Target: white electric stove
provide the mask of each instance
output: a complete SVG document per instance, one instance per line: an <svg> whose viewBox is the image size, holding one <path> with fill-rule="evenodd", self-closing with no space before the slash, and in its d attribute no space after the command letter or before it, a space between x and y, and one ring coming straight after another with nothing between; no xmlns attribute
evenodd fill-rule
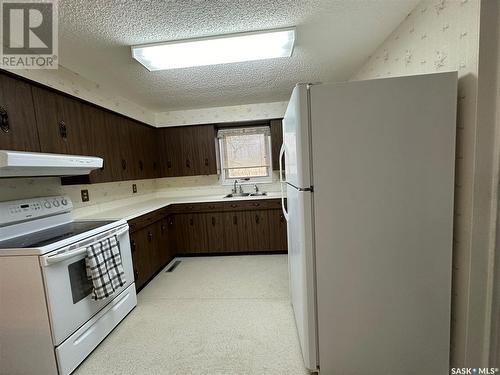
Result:
<svg viewBox="0 0 500 375"><path fill-rule="evenodd" d="M72 202L67 196L56 196L5 202L0 202L0 317L0 337L2 370L9 374L70 374L107 335L137 304L127 222L123 220L116 221L74 220L72 216ZM87 276L85 267L86 247L115 235L118 240L125 276L126 284L107 299L97 301L91 300L92 285Z"/></svg>

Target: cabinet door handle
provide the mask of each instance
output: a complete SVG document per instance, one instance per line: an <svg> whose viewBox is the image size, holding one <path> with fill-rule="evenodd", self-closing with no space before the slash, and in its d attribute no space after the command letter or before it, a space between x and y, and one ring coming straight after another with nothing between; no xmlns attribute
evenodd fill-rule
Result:
<svg viewBox="0 0 500 375"><path fill-rule="evenodd" d="M0 127L3 132L8 133L10 130L10 126L9 121L8 114L5 108L1 106L0 107Z"/></svg>
<svg viewBox="0 0 500 375"><path fill-rule="evenodd" d="M122 170L126 170L126 168L127 164L125 159L122 159L121 163L122 169Z"/></svg>
<svg viewBox="0 0 500 375"><path fill-rule="evenodd" d="M260 206L260 203L255 202L254 201L253 206L257 207Z"/></svg>
<svg viewBox="0 0 500 375"><path fill-rule="evenodd" d="M231 204L230 207L235 208L238 206L235 204Z"/></svg>
<svg viewBox="0 0 500 375"><path fill-rule="evenodd" d="M162 223L161 228L162 233L164 233L164 232L166 228L167 227L163 224Z"/></svg>
<svg viewBox="0 0 500 375"><path fill-rule="evenodd" d="M59 133L62 139L63 138L65 141L67 138L67 127L64 121L60 121L59 124Z"/></svg>
<svg viewBox="0 0 500 375"><path fill-rule="evenodd" d="M260 215L255 215L255 220L256 224L259 224L260 219L259 216Z"/></svg>
<svg viewBox="0 0 500 375"><path fill-rule="evenodd" d="M205 158L205 166L209 166L209 159L207 158Z"/></svg>
<svg viewBox="0 0 500 375"><path fill-rule="evenodd" d="M191 167L191 164L189 159L186 159L186 167L189 168Z"/></svg>
<svg viewBox="0 0 500 375"><path fill-rule="evenodd" d="M215 217L212 217L212 225L215 226L216 222L216 221Z"/></svg>
<svg viewBox="0 0 500 375"><path fill-rule="evenodd" d="M139 277L139 273L135 268L134 270L134 278L136 281Z"/></svg>
<svg viewBox="0 0 500 375"><path fill-rule="evenodd" d="M157 168L157 163L155 160L153 163L153 170L156 170Z"/></svg>
<svg viewBox="0 0 500 375"><path fill-rule="evenodd" d="M172 163L169 159L167 162L167 168L171 168L172 167Z"/></svg>
<svg viewBox="0 0 500 375"><path fill-rule="evenodd" d="M237 225L237 216L233 216L233 224L236 225Z"/></svg>
<svg viewBox="0 0 500 375"><path fill-rule="evenodd" d="M140 171L143 171L144 165L142 160L139 160L139 167Z"/></svg>
<svg viewBox="0 0 500 375"><path fill-rule="evenodd" d="M150 232L148 232L148 241L151 242L153 238L153 234Z"/></svg>
<svg viewBox="0 0 500 375"><path fill-rule="evenodd" d="M191 217L190 219L190 225L193 226L194 225L194 221Z"/></svg>
<svg viewBox="0 0 500 375"><path fill-rule="evenodd" d="M131 242L131 251L133 254L136 250L136 243L133 239Z"/></svg>

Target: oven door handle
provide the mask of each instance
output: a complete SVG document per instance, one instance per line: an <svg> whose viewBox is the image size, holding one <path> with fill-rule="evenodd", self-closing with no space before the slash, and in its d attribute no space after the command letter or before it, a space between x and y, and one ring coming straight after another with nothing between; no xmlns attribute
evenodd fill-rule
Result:
<svg viewBox="0 0 500 375"><path fill-rule="evenodd" d="M128 231L128 225L122 229L120 229L115 232L110 233L96 241L70 251L55 255L43 257L42 265L47 266L58 263L63 261L86 253L88 247L89 247L108 238L112 235L120 236L122 234Z"/></svg>
<svg viewBox="0 0 500 375"><path fill-rule="evenodd" d="M68 259L78 256L87 252L87 247L81 247L83 248L78 248L72 251L65 253L44 258L44 265L48 266L49 265L61 262Z"/></svg>

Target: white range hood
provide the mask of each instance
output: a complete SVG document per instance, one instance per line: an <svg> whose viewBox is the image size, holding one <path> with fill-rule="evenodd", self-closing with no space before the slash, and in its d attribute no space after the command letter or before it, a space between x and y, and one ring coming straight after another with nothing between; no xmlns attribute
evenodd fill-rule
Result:
<svg viewBox="0 0 500 375"><path fill-rule="evenodd" d="M42 153L13 151L0 150L0 177L21 177L44 176L63 176L84 175L89 174L92 170L102 168L104 159L97 157Z"/></svg>

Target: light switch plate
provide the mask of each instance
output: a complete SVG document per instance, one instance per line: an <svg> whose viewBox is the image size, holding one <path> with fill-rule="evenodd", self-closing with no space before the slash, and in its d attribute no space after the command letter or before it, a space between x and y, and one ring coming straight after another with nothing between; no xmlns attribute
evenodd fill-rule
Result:
<svg viewBox="0 0 500 375"><path fill-rule="evenodd" d="M132 190L134 194L137 193L137 185L135 184L132 185Z"/></svg>

